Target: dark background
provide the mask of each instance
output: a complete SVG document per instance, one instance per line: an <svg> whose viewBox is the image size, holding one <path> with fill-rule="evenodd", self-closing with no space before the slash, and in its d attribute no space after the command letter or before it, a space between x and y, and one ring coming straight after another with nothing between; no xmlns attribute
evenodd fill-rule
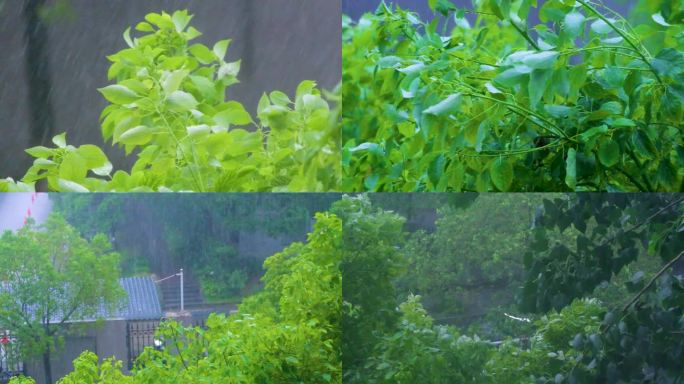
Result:
<svg viewBox="0 0 684 384"><path fill-rule="evenodd" d="M301 80L316 80L323 88L332 89L341 79L341 33L339 1L299 0L0 0L0 132L0 177L20 178L33 161L23 150L42 141L50 144L50 137L66 130L68 143L75 145L90 143L103 146L116 168L129 170L133 158L123 159L123 151L102 143L98 116L107 103L96 89L108 84L106 75L109 64L106 56L126 47L121 34L127 27L136 25L147 13L185 9L195 16L191 24L204 34L197 41L210 45L221 39L232 38L227 60L242 59L241 83L228 88L228 97L242 102L249 111L253 112L263 91L281 90L291 95ZM24 10L25 6L41 7L45 3L48 16L30 18ZM34 39L33 47L28 43L31 35Z"/></svg>

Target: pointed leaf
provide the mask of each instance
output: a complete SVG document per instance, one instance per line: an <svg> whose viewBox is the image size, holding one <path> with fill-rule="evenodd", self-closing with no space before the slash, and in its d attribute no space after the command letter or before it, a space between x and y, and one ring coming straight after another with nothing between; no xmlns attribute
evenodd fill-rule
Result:
<svg viewBox="0 0 684 384"><path fill-rule="evenodd" d="M514 173L513 171L513 167L509 161L505 158L501 157L494 161L491 167L490 171L491 179L494 185L498 190L503 191L507 191L511 187L513 180Z"/></svg>

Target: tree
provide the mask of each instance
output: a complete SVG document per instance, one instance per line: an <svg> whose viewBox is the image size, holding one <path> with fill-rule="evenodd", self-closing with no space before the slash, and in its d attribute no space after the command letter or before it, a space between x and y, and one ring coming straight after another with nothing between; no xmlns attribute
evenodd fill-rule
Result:
<svg viewBox="0 0 684 384"><path fill-rule="evenodd" d="M419 231L412 233L403 251L409 264L407 271L397 282L403 298L410 293L420 294L428 311L440 321L455 324L466 325L481 320L491 308L511 306L514 302L514 294L522 279L521 257L526 250L531 214L536 204L541 204L541 195L481 195L465 209L454 208L445 204L439 210L434 233Z"/></svg>
<svg viewBox="0 0 684 384"><path fill-rule="evenodd" d="M681 269L684 262L684 238L681 234L684 217L684 196L668 194L623 194L617 195L572 194L568 195L544 195L540 211L531 230L527 220L515 230L482 221L478 205L487 206L489 197L480 197L469 210L449 214L454 222L442 219L429 247L423 250L401 242L402 231L392 231L381 218L392 214L373 207L363 197L345 204L345 236L343 352L358 351L351 364L345 364L345 377L351 383L442 383L446 382L509 383L643 383L678 383L684 378L681 363L684 353L684 274ZM465 264L445 251L478 253L487 250L489 238L496 244L517 239L521 233L528 237L524 244L517 244L514 249L529 251L515 263L513 258L496 267L501 270L516 268L524 273L518 293L521 309L529 313L517 319L532 328L531 337L520 338L516 333L504 340L488 341L462 335L462 330L451 326L435 325L431 316L421 305L417 296L402 297L394 285L399 281L406 291L422 285L439 288L457 285L464 279L458 273L464 268L471 268L464 278L478 276L471 271L486 271L496 255L473 257ZM488 211L515 216L507 196L494 196ZM486 241L469 227L475 227L489 236ZM403 274L402 254L408 258L409 266ZM460 247L449 247L448 239L460 243ZM610 296L605 294L606 285L612 289ZM415 278L405 281L416 269ZM437 260L416 260L431 257Z"/></svg>
<svg viewBox="0 0 684 384"><path fill-rule="evenodd" d="M404 267L403 258L399 251L404 235L403 228L404 218L390 211L384 211L373 206L367 195L358 197L345 197L333 206L332 211L343 220L343 251L342 272L344 277L342 294L344 302L342 325L343 342L342 347L343 365L345 369L345 378L350 378L356 367L363 363L378 341L374 336L394 327L400 315L396 309L394 279L400 275Z"/></svg>
<svg viewBox="0 0 684 384"><path fill-rule="evenodd" d="M50 356L57 346L56 342L67 332L66 324L73 320L98 318L100 307L113 308L120 303L124 293L118 282L119 274L119 254L111 252L109 243L104 235L97 235L90 241L81 238L76 230L57 214L52 214L43 226L37 226L30 218L26 225L16 232L6 231L0 239L0 265L4 266L0 274L0 324L6 329L10 329L18 338L22 355L27 358L42 356L46 379L49 383L53 382L51 373Z"/></svg>
<svg viewBox="0 0 684 384"><path fill-rule="evenodd" d="M682 378L681 360L684 356L684 276L681 269L684 262L684 238L681 233L684 216L684 196L668 194L614 195L609 198L594 194L578 194L563 198L545 200L541 226L535 229L534 240L525 259L526 278L522 294L522 309L539 312L563 308L576 299L591 296L599 285L615 281L615 277L641 256L650 257L652 264L661 265L649 278L644 271L636 271L623 283L629 296L618 303L610 303L599 326L579 332L566 341L577 352L571 366L556 373L572 382L679 382ZM573 229L577 234L575 244L554 242L553 235Z"/></svg>
<svg viewBox="0 0 684 384"><path fill-rule="evenodd" d="M339 218L329 213L318 213L313 230L305 243L296 242L265 261L264 290L246 299L235 314L229 316L212 314L207 321L207 329L183 326L175 322L163 322L156 337L165 341L166 347L161 350L148 347L138 359L130 376L121 375L121 362L109 359L98 365L97 356L87 351L74 361L75 370L60 380L59 384L86 383L113 384L128 383L132 384L219 383L242 384L265 383L342 383L342 368L340 356L341 335L342 277L340 273L342 225ZM19 378L12 380L13 384L33 384L31 379Z"/></svg>

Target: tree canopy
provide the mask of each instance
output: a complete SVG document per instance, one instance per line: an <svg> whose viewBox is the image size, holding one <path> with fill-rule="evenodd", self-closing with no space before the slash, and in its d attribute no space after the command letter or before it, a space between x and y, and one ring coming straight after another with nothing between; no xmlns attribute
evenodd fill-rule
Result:
<svg viewBox="0 0 684 384"><path fill-rule="evenodd" d="M86 240L58 214L52 214L43 225L37 226L30 218L25 226L16 232L6 231L0 239L0 265L4 266L0 274L0 325L17 336L22 355L26 358L43 356L47 378L51 380L49 363L50 353L56 350L58 338L66 333L65 324L72 321L98 318L100 307L113 308L123 299L123 291L119 284L119 255L112 251L105 235L96 235L90 241Z"/></svg>

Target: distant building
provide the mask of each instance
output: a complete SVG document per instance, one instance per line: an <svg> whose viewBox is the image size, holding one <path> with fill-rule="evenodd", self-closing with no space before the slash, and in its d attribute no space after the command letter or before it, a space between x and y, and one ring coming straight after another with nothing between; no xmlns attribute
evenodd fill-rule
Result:
<svg viewBox="0 0 684 384"><path fill-rule="evenodd" d="M107 310L104 305L99 310L97 318L104 320L102 324L95 324L96 319L75 319L68 322L64 325L72 329L64 339L64 345L58 352L53 354L52 365L53 377L57 380L73 370L72 361L86 350L94 352L102 359L114 357L125 362L131 361L147 346L152 346L155 327L143 326L149 324L157 324L164 316L157 286L151 276L120 278L119 283L124 290L127 298L120 307L112 311ZM42 360L37 359L26 363L22 367L28 375L34 378L38 384L45 384ZM141 329L147 330L142 334L137 331ZM92 322L92 327L85 324ZM0 367L4 363L0 361Z"/></svg>

